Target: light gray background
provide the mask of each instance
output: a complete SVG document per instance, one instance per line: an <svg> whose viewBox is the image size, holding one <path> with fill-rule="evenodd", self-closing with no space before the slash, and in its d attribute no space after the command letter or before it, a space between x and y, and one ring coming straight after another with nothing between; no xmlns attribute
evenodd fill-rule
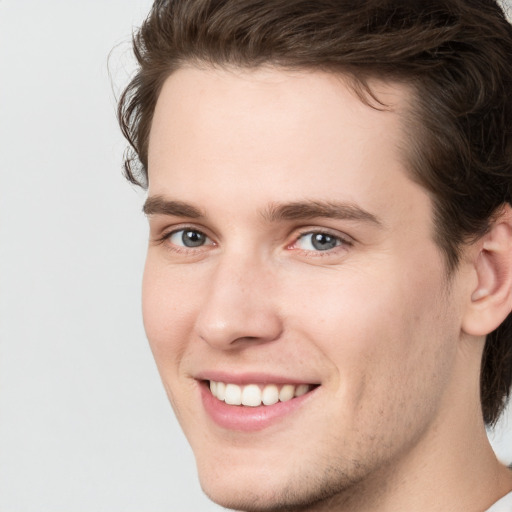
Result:
<svg viewBox="0 0 512 512"><path fill-rule="evenodd" d="M197 482L193 457L167 403L143 331L140 312L140 283L145 249L146 225L140 210L144 195L124 182L120 169L124 143L116 127L114 96L107 70L107 57L112 48L111 71L117 84L122 85L133 68L128 52L131 27L140 23L149 8L150 0L0 0L0 512L123 512L220 511L202 495ZM492 439L502 460L512 462L512 408Z"/></svg>

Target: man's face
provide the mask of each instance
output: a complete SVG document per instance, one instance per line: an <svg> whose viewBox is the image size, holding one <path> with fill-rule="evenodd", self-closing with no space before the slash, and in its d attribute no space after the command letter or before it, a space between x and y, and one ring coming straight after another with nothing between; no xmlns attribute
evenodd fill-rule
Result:
<svg viewBox="0 0 512 512"><path fill-rule="evenodd" d="M156 108L149 144L149 201L150 240L143 289L143 309L146 331L168 396L196 456L201 483L208 496L225 506L248 510L309 503L398 475L446 422L456 373L455 365L462 313L464 282L457 273L448 287L443 257L433 241L431 201L424 190L408 178L402 149L405 139L400 113L406 108L407 90L375 83L378 96L392 108L384 111L365 106L340 77L316 72L290 72L274 69L252 71L185 68L174 73L165 83ZM215 392L230 405L211 394L210 381ZM238 405L241 394L247 405Z"/></svg>

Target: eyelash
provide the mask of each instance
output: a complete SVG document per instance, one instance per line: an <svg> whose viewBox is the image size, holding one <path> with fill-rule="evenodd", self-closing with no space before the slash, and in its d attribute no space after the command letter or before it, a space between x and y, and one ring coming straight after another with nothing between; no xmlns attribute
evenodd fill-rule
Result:
<svg viewBox="0 0 512 512"><path fill-rule="evenodd" d="M299 232L292 243L287 245L286 248L310 255L312 257L322 257L331 256L341 250L345 250L353 245L353 241L347 237L332 233L328 230L316 229L310 229ZM183 226L172 230L164 234L155 241L160 244L167 244L167 248L175 253L186 254L192 253L196 254L206 247L218 245L214 242L211 244L194 247L181 246L170 242L171 237L177 233L189 231L200 235L211 241L213 240L205 233L201 230L192 226ZM302 249L295 246L300 240L309 235L322 235L336 239L337 245L332 248L325 250L314 250Z"/></svg>
<svg viewBox="0 0 512 512"><path fill-rule="evenodd" d="M323 229L308 229L299 233L292 244L288 245L287 248L299 251L303 253L306 253L312 257L325 257L330 256L344 250L353 245L353 241L347 237L342 236L339 234L335 234L328 230ZM311 250L298 248L294 248L302 238L309 235L321 235L336 239L337 245L330 249L324 250Z"/></svg>
<svg viewBox="0 0 512 512"><path fill-rule="evenodd" d="M211 238L205 233L203 231L192 226L185 226L176 228L171 231L165 233L155 241L159 244L166 244L167 249L173 252L183 254L187 254L192 253L196 254L205 247L204 245L195 247L180 246L172 243L170 240L172 236L178 233L188 231L193 232L205 237L206 239L211 240ZM211 245L216 245L215 243Z"/></svg>

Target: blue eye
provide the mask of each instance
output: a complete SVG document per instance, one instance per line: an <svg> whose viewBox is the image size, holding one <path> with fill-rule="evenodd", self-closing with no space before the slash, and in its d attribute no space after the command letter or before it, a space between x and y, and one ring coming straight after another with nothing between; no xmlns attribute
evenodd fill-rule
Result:
<svg viewBox="0 0 512 512"><path fill-rule="evenodd" d="M327 251L339 246L342 242L340 238L327 233L317 232L307 233L302 235L297 239L296 246L301 249L311 251Z"/></svg>
<svg viewBox="0 0 512 512"><path fill-rule="evenodd" d="M184 228L186 229L177 230L171 233L169 237L169 241L174 245L183 247L192 248L200 247L206 245L211 245L211 240L203 233L197 230Z"/></svg>

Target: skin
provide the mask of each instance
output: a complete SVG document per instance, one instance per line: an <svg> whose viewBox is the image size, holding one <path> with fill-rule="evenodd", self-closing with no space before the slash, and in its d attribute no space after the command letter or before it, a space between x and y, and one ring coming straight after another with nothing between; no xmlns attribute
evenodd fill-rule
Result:
<svg viewBox="0 0 512 512"><path fill-rule="evenodd" d="M196 457L201 486L216 503L241 510L482 511L512 488L510 476L496 460L486 438L479 405L479 364L485 336L468 334L465 329L479 284L479 246L469 247L457 271L448 278L444 258L433 239L432 208L428 194L408 177L406 159L400 149L406 139L401 116L412 96L406 88L377 82L375 92L392 108L383 112L364 105L338 75L267 68L249 71L188 67L169 76L158 99L149 141L149 198L184 202L202 213L158 207L149 210L150 238L143 287L143 310L146 332L168 396ZM205 411L200 395L200 374L211 371L237 376L256 371L320 385L300 407L262 431L246 432L219 427ZM268 218L277 205L299 202L339 204L359 213L346 219L326 213L309 218ZM185 228L206 234L204 245L184 248L180 230ZM311 245L311 232L331 235L339 245L323 252Z"/></svg>

